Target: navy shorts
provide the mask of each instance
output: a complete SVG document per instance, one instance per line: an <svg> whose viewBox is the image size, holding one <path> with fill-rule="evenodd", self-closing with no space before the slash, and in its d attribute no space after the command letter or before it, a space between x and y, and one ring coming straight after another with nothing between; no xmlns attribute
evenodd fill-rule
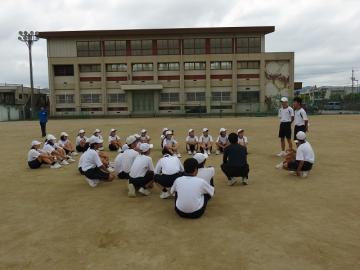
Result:
<svg viewBox="0 0 360 270"><path fill-rule="evenodd" d="M28 164L31 169L36 169L40 167L41 167L42 163L43 162L41 162L37 159L34 160L30 161L29 160Z"/></svg>
<svg viewBox="0 0 360 270"><path fill-rule="evenodd" d="M279 138L284 138L291 139L292 132L291 127L291 122L282 122L280 123L279 132Z"/></svg>

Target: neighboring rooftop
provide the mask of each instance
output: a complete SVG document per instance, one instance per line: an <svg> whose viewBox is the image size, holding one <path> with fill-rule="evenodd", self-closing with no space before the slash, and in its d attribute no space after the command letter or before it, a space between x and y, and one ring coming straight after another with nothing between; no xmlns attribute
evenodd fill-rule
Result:
<svg viewBox="0 0 360 270"><path fill-rule="evenodd" d="M39 32L39 37L47 39L52 38L64 38L104 36L108 37L112 36L116 37L125 36L152 36L157 35L161 36L174 35L193 35L216 34L227 34L252 33L267 34L271 33L275 31L275 26L251 26L247 27L217 27L195 28L171 28L149 29L137 29L115 30L95 30L73 31L49 31Z"/></svg>

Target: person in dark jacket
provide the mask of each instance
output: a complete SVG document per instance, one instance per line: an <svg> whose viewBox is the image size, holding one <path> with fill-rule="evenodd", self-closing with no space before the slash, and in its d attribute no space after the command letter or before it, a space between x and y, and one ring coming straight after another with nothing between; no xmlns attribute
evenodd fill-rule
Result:
<svg viewBox="0 0 360 270"><path fill-rule="evenodd" d="M220 167L228 179L228 185L230 186L234 185L237 181L236 177L242 177L242 181L243 185L248 185L248 180L249 166L247 162L247 151L246 147L242 146L243 145L238 144L238 135L234 133L230 133L228 137L230 143L231 144L224 149L223 158L223 163Z"/></svg>
<svg viewBox="0 0 360 270"><path fill-rule="evenodd" d="M40 111L38 112L38 116L40 124L42 135L42 137L46 137L47 133L46 135L46 126L48 119L48 113L45 109L44 107L41 107Z"/></svg>

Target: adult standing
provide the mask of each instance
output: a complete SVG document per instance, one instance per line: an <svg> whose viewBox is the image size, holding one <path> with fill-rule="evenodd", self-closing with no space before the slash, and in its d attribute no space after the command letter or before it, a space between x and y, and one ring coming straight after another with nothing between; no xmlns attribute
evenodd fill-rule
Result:
<svg viewBox="0 0 360 270"><path fill-rule="evenodd" d="M277 155L281 157L285 156L286 152L285 151L285 137L287 141L289 146L289 149L292 149L291 132L292 134L291 125L294 120L294 111L288 104L288 100L286 97L282 97L281 100L281 108L279 109L278 116L280 119L279 137L281 141L281 152Z"/></svg>
<svg viewBox="0 0 360 270"><path fill-rule="evenodd" d="M41 107L39 113L38 111L38 116L41 129L42 135L42 137L46 137L47 133L46 135L46 126L48 119L48 113L44 107Z"/></svg>

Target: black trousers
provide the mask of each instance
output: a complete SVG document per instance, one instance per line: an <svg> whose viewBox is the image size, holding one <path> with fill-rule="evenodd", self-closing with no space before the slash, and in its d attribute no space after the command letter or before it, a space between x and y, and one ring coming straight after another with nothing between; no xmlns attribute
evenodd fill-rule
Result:
<svg viewBox="0 0 360 270"><path fill-rule="evenodd" d="M152 172L148 171L144 177L132 178L131 176L129 179L129 183L133 184L136 190L137 189L141 188L146 188L146 185L152 181L153 181L154 177L154 172Z"/></svg>
<svg viewBox="0 0 360 270"><path fill-rule="evenodd" d="M171 175L159 174L155 174L154 179L154 181L163 187L167 188L171 188L176 179L182 176L184 174L179 172L180 173L178 173Z"/></svg>
<svg viewBox="0 0 360 270"><path fill-rule="evenodd" d="M41 132L42 133L42 137L46 137L47 133L46 135L46 122L42 123L44 122L40 122Z"/></svg>
<svg viewBox="0 0 360 270"><path fill-rule="evenodd" d="M229 180L233 177L241 177L248 178L249 168L248 164L246 164L242 166L235 166L225 163L226 164L222 164L221 167L222 170Z"/></svg>
<svg viewBox="0 0 360 270"><path fill-rule="evenodd" d="M130 179L129 173L123 172L123 171L119 173L118 176L119 179L126 180Z"/></svg>
<svg viewBox="0 0 360 270"><path fill-rule="evenodd" d="M194 219L200 218L204 213L205 212L208 201L212 198L211 197L209 194L204 194L204 203L202 207L198 210L194 212L190 213L185 213L180 210L176 207L177 193L175 196L175 210L177 214L181 217L185 218Z"/></svg>
<svg viewBox="0 0 360 270"><path fill-rule="evenodd" d="M212 151L212 147L211 146L207 149L202 148L204 147L200 147L200 152L204 154L204 151L207 150Z"/></svg>
<svg viewBox="0 0 360 270"><path fill-rule="evenodd" d="M192 151L193 152L197 150L197 145L194 145L186 144L186 150L188 151Z"/></svg>
<svg viewBox="0 0 360 270"><path fill-rule="evenodd" d="M288 169L291 171L296 171L299 165L300 161L295 160L295 161L290 162L288 165ZM305 161L301 170L302 171L310 171L312 168L313 164L309 162Z"/></svg>

